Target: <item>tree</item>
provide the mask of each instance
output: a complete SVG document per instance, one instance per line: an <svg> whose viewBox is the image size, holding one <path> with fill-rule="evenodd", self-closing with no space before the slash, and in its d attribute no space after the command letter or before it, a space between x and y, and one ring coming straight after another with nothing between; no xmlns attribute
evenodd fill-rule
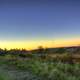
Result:
<svg viewBox="0 0 80 80"><path fill-rule="evenodd" d="M44 54L44 48L41 46L39 46L38 49L38 54Z"/></svg>

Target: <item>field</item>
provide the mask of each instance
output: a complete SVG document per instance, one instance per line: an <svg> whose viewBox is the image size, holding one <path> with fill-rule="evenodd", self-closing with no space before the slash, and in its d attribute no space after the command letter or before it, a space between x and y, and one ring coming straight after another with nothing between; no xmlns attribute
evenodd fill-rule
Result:
<svg viewBox="0 0 80 80"><path fill-rule="evenodd" d="M53 53L52 55L52 51L50 54L50 50L46 52L47 51L43 52L45 51L41 48L40 49L33 51L27 52L29 51L21 50L13 50L7 51L9 50L0 50L0 76L0 80L80 80L80 55L78 51L80 50L78 49L76 54L74 54L70 52L70 53L66 51L61 53L62 50L63 49L58 49L58 51L57 52L59 51L60 53Z"/></svg>

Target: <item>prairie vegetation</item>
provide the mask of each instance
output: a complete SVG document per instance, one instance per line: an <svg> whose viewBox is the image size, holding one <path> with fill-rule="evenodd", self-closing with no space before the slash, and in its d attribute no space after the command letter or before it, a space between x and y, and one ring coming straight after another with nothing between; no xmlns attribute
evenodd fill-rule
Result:
<svg viewBox="0 0 80 80"><path fill-rule="evenodd" d="M37 48L39 49L29 51L24 49L21 50L17 49L13 49L9 50L5 49L0 49L0 80L80 80L80 47L78 46L74 47L56 48L47 48L45 49L41 47Z"/></svg>

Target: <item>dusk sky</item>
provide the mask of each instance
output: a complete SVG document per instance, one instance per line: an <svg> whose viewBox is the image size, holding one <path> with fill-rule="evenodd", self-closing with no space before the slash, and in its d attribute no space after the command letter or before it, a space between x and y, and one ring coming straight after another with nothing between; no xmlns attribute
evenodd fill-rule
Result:
<svg viewBox="0 0 80 80"><path fill-rule="evenodd" d="M35 48L40 45L42 45L46 47L50 47L58 45L76 45L80 43L80 1L78 0L0 0L0 47L3 48Z"/></svg>

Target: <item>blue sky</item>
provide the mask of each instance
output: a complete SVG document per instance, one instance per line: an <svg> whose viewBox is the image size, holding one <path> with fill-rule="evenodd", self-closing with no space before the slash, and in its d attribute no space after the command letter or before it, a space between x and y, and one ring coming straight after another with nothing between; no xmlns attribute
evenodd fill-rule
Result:
<svg viewBox="0 0 80 80"><path fill-rule="evenodd" d="M2 1L0 0L0 40L31 40L39 40L37 39L43 40L47 39L52 40L60 38L77 38L75 37L79 38L80 32L80 1L78 0L2 0Z"/></svg>

